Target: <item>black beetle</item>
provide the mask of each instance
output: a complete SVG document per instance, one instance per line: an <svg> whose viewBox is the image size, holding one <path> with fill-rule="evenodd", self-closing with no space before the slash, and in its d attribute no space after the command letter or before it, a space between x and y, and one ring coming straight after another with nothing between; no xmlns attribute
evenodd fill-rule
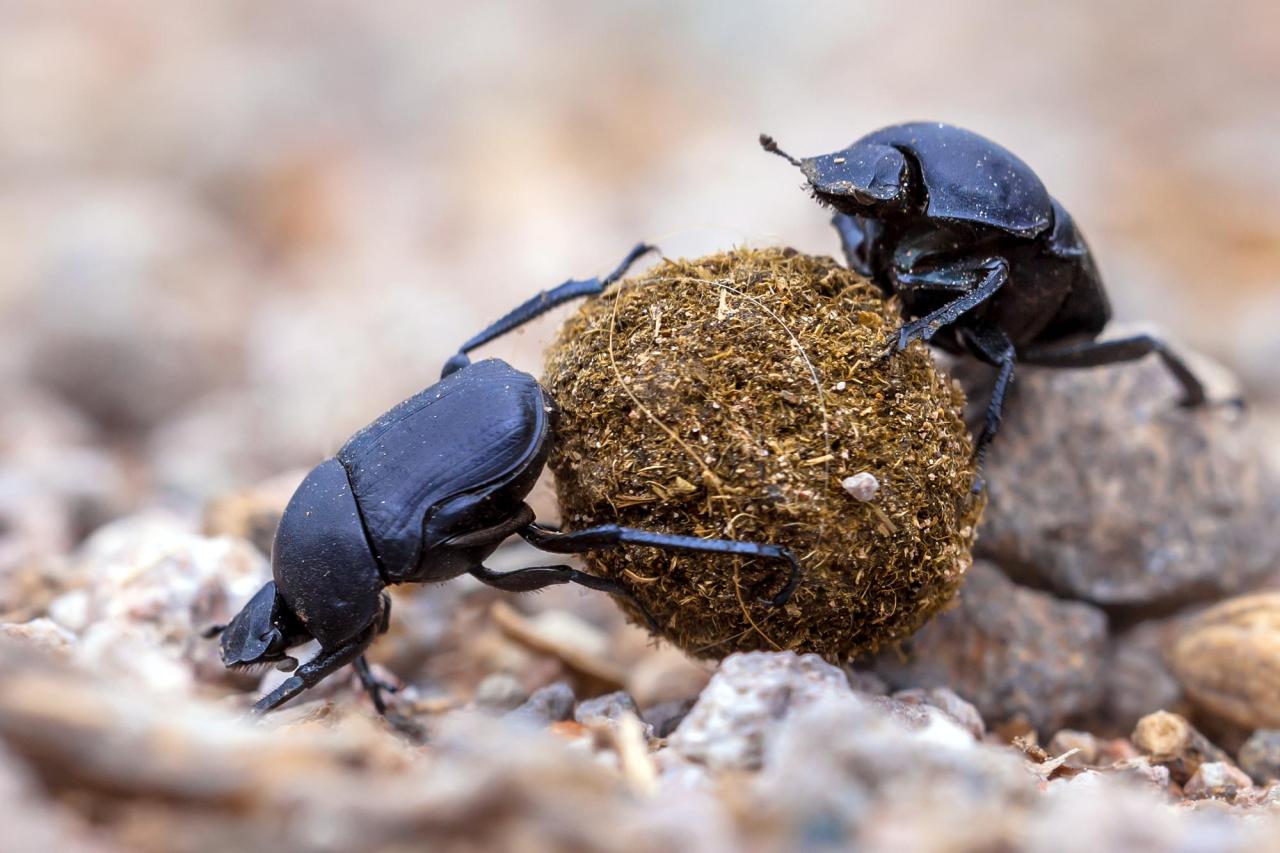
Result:
<svg viewBox="0 0 1280 853"><path fill-rule="evenodd" d="M440 381L392 409L352 437L335 455L312 470L293 495L277 528L271 556L273 577L227 625L211 628L209 636L221 633L221 656L228 668L273 662L294 674L254 706L256 714L275 708L348 663L353 663L377 710L386 712L379 684L362 654L377 635L387 629L390 611L389 584L442 582L466 574L502 590L525 591L571 582L631 600L657 631L652 617L616 582L558 564L497 573L482 564L509 536L516 535L543 551L564 554L631 545L770 558L788 563L789 577L768 603L785 605L799 582L800 567L789 550L779 545L692 537L606 525L566 533L537 523L526 502L550 452L555 411L551 400L534 378L495 358L471 364L467 352L573 298L602 292L652 247L640 245L605 279L572 280L535 296L472 339L447 363ZM320 643L320 652L300 667L285 651L312 638Z"/></svg>
<svg viewBox="0 0 1280 853"><path fill-rule="evenodd" d="M1089 367L1134 360L1155 352L1184 390L1182 404L1195 407L1207 402L1203 386L1187 365L1160 340L1146 334L1105 341L1095 340L1111 318L1110 304L1088 247L1069 214L1047 191L1035 173L1010 151L975 133L942 123L907 123L876 130L836 153L799 160L783 152L769 135L760 135L761 145L801 169L816 199L838 211L834 219L849 267L872 279L885 294L900 297L905 323L889 353L900 351L914 340L930 341L950 353L971 355L999 369L983 427L974 448L979 461L997 430L1016 362L1056 368Z"/></svg>

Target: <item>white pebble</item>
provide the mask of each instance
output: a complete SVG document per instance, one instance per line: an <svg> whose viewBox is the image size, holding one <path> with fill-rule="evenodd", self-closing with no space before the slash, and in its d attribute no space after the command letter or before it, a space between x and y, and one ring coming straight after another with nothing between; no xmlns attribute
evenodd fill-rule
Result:
<svg viewBox="0 0 1280 853"><path fill-rule="evenodd" d="M864 502L873 500L879 491L880 485L876 477L868 472L861 472L843 479L841 485L851 496L860 501Z"/></svg>

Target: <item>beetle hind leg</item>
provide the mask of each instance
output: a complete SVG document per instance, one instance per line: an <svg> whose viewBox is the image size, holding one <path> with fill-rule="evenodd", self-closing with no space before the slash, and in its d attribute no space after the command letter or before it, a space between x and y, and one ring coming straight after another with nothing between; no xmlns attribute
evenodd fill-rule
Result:
<svg viewBox="0 0 1280 853"><path fill-rule="evenodd" d="M387 682L377 677L367 660L366 655L362 654L355 659L353 664L363 687L379 715L387 716L387 706L383 696L384 693L397 693L400 689L395 685Z"/></svg>
<svg viewBox="0 0 1280 853"><path fill-rule="evenodd" d="M570 532L557 532L532 522L517 533L536 548L554 553L576 553L634 545L652 547L674 552L729 554L770 559L786 563L788 567L787 579L782 589L767 602L776 607L786 605L801 580L801 570L798 562L790 550L782 545L737 540L709 539L637 529L608 524Z"/></svg>
<svg viewBox="0 0 1280 853"><path fill-rule="evenodd" d="M1137 360L1153 353L1157 354L1168 371L1183 389L1182 406L1197 408L1209 402L1203 384L1186 363L1161 340L1148 334L1141 334L1125 338L1105 341L1093 341L1062 347L1029 349L1021 357L1022 362L1039 366L1058 368L1082 368L1100 366Z"/></svg>

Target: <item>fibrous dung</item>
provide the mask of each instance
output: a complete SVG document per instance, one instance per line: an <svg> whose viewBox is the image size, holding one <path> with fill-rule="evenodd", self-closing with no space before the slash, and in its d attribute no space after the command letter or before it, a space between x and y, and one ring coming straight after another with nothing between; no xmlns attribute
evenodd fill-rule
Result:
<svg viewBox="0 0 1280 853"><path fill-rule="evenodd" d="M964 399L957 386L937 371L925 345L916 342L899 354L886 356L900 322L896 308L871 283L832 261L784 249L740 250L693 260L668 261L588 302L566 323L548 356L545 384L559 409L551 465L567 530L608 523L670 533L783 544L801 560L804 579L783 608L767 602L786 582L786 565L768 559L672 552L637 546L592 553L586 559L591 572L619 580L656 617L663 635L692 655L715 657L742 650L791 649L842 661L909 635L952 597L967 568L983 497L975 492L971 441L961 418ZM858 500L841 485L847 478L866 473L879 485L870 500Z"/></svg>

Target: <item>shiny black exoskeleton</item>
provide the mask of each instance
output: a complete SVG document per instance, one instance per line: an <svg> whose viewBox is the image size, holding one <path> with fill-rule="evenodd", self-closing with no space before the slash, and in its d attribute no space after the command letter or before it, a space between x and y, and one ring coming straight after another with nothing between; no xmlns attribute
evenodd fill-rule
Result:
<svg viewBox="0 0 1280 853"><path fill-rule="evenodd" d="M877 130L834 154L798 160L780 150L771 137L761 135L761 145L801 169L816 199L838 211L834 219L849 267L872 279L888 295L898 295L906 322L889 352L899 352L914 340L929 341L949 352L970 355L999 368L984 427L974 447L979 460L996 432L1016 362L1051 367L1088 367L1133 360L1155 352L1182 386L1185 406L1205 404L1204 387L1191 371L1163 342L1146 334L1108 341L1095 340L1111 318L1111 308L1090 251L1069 214L1047 191L1033 171L1011 152L978 134L942 123L908 123Z"/></svg>
<svg viewBox="0 0 1280 853"><path fill-rule="evenodd" d="M557 564L496 573L483 563L508 538L515 534L542 551L563 554L633 545L688 552L707 552L767 558L787 563L789 574L769 603L784 605L799 582L799 566L788 549L776 545L692 537L606 525L566 533L537 523L525 500L543 468L551 447L554 405L535 378L495 358L471 364L467 352L573 298L600 293L651 247L640 245L608 277L569 282L534 297L466 343L448 363L440 381L390 410L350 439L335 455L312 470L293 496L279 524L272 552L273 577L226 626L220 626L222 662L231 668L271 662L294 674L256 704L254 712L262 713L284 703L348 663L354 664L378 711L386 711L381 690L362 653L387 626L390 612L389 584L446 582L465 573L502 590L525 591L571 582L631 600L656 631L653 620L620 583ZM301 666L286 650L314 638L320 652Z"/></svg>

